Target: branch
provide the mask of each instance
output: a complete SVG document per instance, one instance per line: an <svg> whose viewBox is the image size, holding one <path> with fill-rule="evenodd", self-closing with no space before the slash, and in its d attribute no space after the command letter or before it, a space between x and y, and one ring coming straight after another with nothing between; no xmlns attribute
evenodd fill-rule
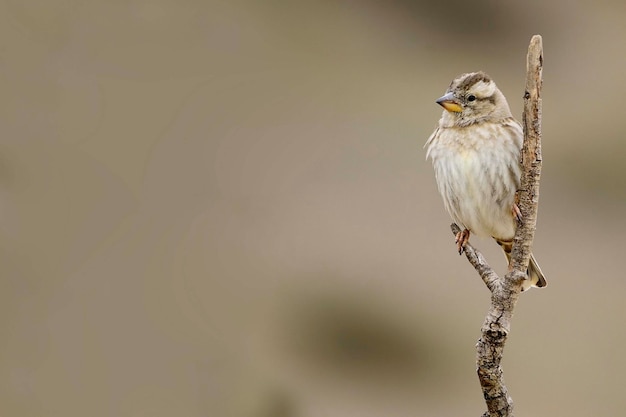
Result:
<svg viewBox="0 0 626 417"><path fill-rule="evenodd" d="M464 246L463 250L469 262L477 271L488 288L493 293L502 291L502 283L500 278L490 266L483 255L468 242ZM454 235L457 235L461 230L457 224L451 224L451 229Z"/></svg>
<svg viewBox="0 0 626 417"><path fill-rule="evenodd" d="M539 184L542 164L541 143L541 98L543 57L542 40L541 35L534 35L530 43L527 58L527 70L523 117L524 139L521 155L522 170L521 187L517 194L520 209L524 221L518 227L515 235L512 256L512 265L513 269L525 274L528 264L536 226L539 192Z"/></svg>
<svg viewBox="0 0 626 417"><path fill-rule="evenodd" d="M523 220L518 225L515 235L509 272L501 279L487 263L482 254L467 243L464 249L467 259L479 274L491 292L491 305L481 329L482 334L477 344L477 372L488 410L482 417L513 417L513 402L504 383L503 371L500 365L504 347L509 331L514 308L521 292L521 285L526 276L536 225L541 167L541 97L543 54L541 35L534 35L530 42L527 58L527 69L523 119L524 139L521 155L522 170L521 187L516 196ZM461 230L454 223L451 227L454 235Z"/></svg>

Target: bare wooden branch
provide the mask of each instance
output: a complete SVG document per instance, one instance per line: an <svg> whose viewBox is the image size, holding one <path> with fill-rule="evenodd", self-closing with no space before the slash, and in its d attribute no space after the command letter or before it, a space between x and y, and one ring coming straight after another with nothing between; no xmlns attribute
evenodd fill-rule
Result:
<svg viewBox="0 0 626 417"><path fill-rule="evenodd" d="M481 336L477 344L477 372L488 410L482 417L513 417L513 402L504 383L503 371L500 365L506 340L510 329L510 323L516 303L521 292L521 285L526 276L536 225L542 159L541 154L541 97L543 54L541 35L534 35L530 42L527 58L527 69L523 119L524 139L521 155L522 168L521 187L517 194L517 200L523 219L518 225L515 235L509 272L501 279L487 263L483 255L469 244L465 245L465 252L468 260L479 274L491 292L491 305L481 329ZM454 235L461 230L454 223L451 227Z"/></svg>
<svg viewBox="0 0 626 417"><path fill-rule="evenodd" d="M519 206L523 219L522 224L518 226L515 236L512 254L512 268L524 273L528 265L536 226L539 192L539 184L542 164L541 143L541 112L542 102L541 98L543 57L542 40L541 36L535 34L530 43L527 58L527 72L524 99L524 109L522 122L524 131L524 140L521 155L523 171L521 179L521 187L517 195Z"/></svg>
<svg viewBox="0 0 626 417"><path fill-rule="evenodd" d="M474 267L481 277L483 281L491 292L500 292L502 284L501 279L490 266L483 255L468 242L464 247L464 252L470 264ZM451 229L454 235L458 234L461 230L457 224L451 224Z"/></svg>

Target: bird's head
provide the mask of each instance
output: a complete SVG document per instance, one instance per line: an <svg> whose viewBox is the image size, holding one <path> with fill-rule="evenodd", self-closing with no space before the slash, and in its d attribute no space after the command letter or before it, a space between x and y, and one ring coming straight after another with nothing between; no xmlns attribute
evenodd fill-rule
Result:
<svg viewBox="0 0 626 417"><path fill-rule="evenodd" d="M460 126L465 126L485 121L497 121L511 116L510 110L507 101L494 82L484 71L463 74L452 81L445 94L436 101L446 110L443 117L453 125Z"/></svg>

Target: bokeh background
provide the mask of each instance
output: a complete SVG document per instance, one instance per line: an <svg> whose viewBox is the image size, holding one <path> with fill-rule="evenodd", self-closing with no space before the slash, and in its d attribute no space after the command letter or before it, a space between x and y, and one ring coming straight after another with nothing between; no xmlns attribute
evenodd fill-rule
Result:
<svg viewBox="0 0 626 417"><path fill-rule="evenodd" d="M464 258L455 255L452 235L423 146L442 112L434 102L458 73L482 69L494 76L516 115L521 117L527 45L533 33L544 36L544 159L538 229L534 249L550 285L521 296L503 364L518 415L558 416L622 415L625 408L626 343L623 263L626 199L625 169L626 9L621 1L574 2L422 1L342 1L4 0L0 6L0 414L8 416L202 416L221 417L478 416L485 408L475 374L475 344L490 299L487 290ZM505 269L503 256L491 240L474 240L499 272Z"/></svg>

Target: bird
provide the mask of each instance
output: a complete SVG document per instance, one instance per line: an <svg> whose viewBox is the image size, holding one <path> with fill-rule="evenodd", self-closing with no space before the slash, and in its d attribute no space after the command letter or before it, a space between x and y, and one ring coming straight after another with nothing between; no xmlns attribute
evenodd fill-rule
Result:
<svg viewBox="0 0 626 417"><path fill-rule="evenodd" d="M435 173L436 182L446 210L461 230L456 236L457 251L461 254L471 234L492 238L501 246L510 265L513 240L518 222L522 220L521 213L516 203L516 192L520 186L522 169L520 155L523 139L523 131L519 122L512 116L507 100L490 76L481 71L462 74L453 80L443 96L435 101L444 108L437 126L425 144L427 158L431 159ZM535 287L545 287L547 282L534 256L531 254L526 278L522 284L522 291Z"/></svg>

